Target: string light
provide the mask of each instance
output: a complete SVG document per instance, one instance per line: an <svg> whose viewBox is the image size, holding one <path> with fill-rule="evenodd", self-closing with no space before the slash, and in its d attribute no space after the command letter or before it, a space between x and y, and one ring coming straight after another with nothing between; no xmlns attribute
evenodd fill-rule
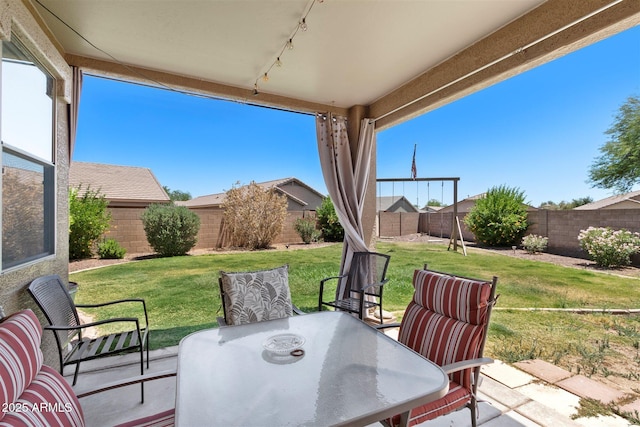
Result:
<svg viewBox="0 0 640 427"><path fill-rule="evenodd" d="M294 49L293 41L299 30L300 31L305 32L309 29L306 19L316 2L317 3L323 3L324 0L310 0L309 5L290 36L284 44L280 52L275 61L268 66L266 71L264 72L255 80L253 94L255 96L259 95L258 82L260 79L266 83L269 79L269 74L274 66L280 68L283 64L281 58L285 51Z"/></svg>

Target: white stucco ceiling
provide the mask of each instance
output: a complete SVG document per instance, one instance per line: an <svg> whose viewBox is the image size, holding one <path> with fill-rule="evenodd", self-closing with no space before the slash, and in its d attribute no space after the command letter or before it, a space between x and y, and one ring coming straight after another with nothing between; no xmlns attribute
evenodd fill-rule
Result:
<svg viewBox="0 0 640 427"><path fill-rule="evenodd" d="M636 24L640 21L640 2L632 0L25 0L40 14L69 63L100 74L170 87L253 103L303 111L332 111L342 113L354 106L364 106L374 118L385 118L377 124L385 126L421 113ZM298 24L305 15L308 31L299 30ZM294 49L285 49L285 43L293 36ZM257 82L260 97L251 95ZM282 67L273 65L280 55ZM268 71L268 82L260 79Z"/></svg>
<svg viewBox="0 0 640 427"><path fill-rule="evenodd" d="M328 0L314 3L308 0L179 0L39 0L47 8L99 49L94 48L38 4L38 10L67 53L119 62L253 90L254 83L274 62L303 15L311 8L306 19L309 30L295 34L293 50L285 49L281 57L282 66L271 69L268 82L258 81L260 91L308 101L339 106L367 105L542 3L542 0Z"/></svg>

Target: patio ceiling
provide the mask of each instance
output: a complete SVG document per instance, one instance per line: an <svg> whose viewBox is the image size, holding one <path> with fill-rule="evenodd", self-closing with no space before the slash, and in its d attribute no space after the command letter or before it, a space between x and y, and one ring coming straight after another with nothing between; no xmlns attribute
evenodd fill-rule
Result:
<svg viewBox="0 0 640 427"><path fill-rule="evenodd" d="M42 17L68 62L90 73L261 105L301 111L332 111L346 115L351 107L363 105L366 116L379 119L376 127L382 128L418 115L477 90L640 23L640 2L635 0L458 0L454 1L416 0L174 0L23 0ZM309 30L295 32L299 22L304 16ZM294 49L285 48L286 41L293 36ZM283 66L274 64L279 56ZM253 95L256 82L259 95ZM264 73L268 73L268 81L263 81Z"/></svg>

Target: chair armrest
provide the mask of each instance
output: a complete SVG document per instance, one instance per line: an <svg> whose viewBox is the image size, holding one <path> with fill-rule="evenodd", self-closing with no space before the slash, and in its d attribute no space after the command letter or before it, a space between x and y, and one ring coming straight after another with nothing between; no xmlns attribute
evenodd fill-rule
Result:
<svg viewBox="0 0 640 427"><path fill-rule="evenodd" d="M325 278L320 281L319 291L318 302L318 311L322 311L322 307L324 302L324 286L327 281L332 280L339 280L343 278L347 277L346 273L345 275L333 276ZM339 281L338 283L337 287L338 285L339 287Z"/></svg>
<svg viewBox="0 0 640 427"><path fill-rule="evenodd" d="M172 377L176 377L176 370L167 370L154 373L146 374L122 380L115 381L104 385L98 388L92 389L82 393L78 393L76 397L81 398L106 391L123 387L155 380Z"/></svg>
<svg viewBox="0 0 640 427"><path fill-rule="evenodd" d="M145 301L144 299L134 298L130 299L124 299L105 302L101 303L91 304L75 304L76 307L87 308L93 308L111 305L122 303L131 302L138 302L142 303L146 311L146 306Z"/></svg>
<svg viewBox="0 0 640 427"><path fill-rule="evenodd" d="M366 289L377 286L382 286L386 284L389 280L390 279L384 279L383 281L369 284L363 287L363 289L359 291L353 290L356 292L361 292L366 291Z"/></svg>
<svg viewBox="0 0 640 427"><path fill-rule="evenodd" d="M302 315L307 314L304 312L296 306L297 305L292 304L292 309L294 314L298 315Z"/></svg>
<svg viewBox="0 0 640 427"><path fill-rule="evenodd" d="M343 274L345 275L333 276L325 278L320 281L321 285L322 285L327 281L334 279L340 279L348 276L346 275L348 274Z"/></svg>
<svg viewBox="0 0 640 427"><path fill-rule="evenodd" d="M378 330L386 329L387 328L398 328L402 325L399 323L391 323L387 324L382 324L370 325L373 327Z"/></svg>
<svg viewBox="0 0 640 427"><path fill-rule="evenodd" d="M494 362L494 360L490 358L485 357L481 358L473 359L461 361L446 365L440 367L446 374L450 374L461 370L479 367L483 365L490 364Z"/></svg>
<svg viewBox="0 0 640 427"><path fill-rule="evenodd" d="M94 304L75 304L75 308L97 308L112 305L124 303L137 302L141 303L144 312L145 322L145 328L147 328L149 324L148 319L148 315L145 300L140 298L130 298L128 299L123 299Z"/></svg>
<svg viewBox="0 0 640 427"><path fill-rule="evenodd" d="M81 330L85 328L106 324L124 322L132 322L136 324L136 329L140 329L139 326L139 320L136 318L114 318L110 319L101 320L83 324L78 326L69 326L49 325L44 327L44 329L51 330Z"/></svg>

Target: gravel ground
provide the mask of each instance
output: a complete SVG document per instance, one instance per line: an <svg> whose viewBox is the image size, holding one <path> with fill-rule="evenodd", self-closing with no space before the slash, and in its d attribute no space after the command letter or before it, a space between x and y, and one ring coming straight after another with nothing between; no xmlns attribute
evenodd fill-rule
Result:
<svg viewBox="0 0 640 427"><path fill-rule="evenodd" d="M562 266L596 271L623 276L640 278L640 268L633 266L618 268L606 269L598 267L595 263L587 259L578 258L547 253L531 254L522 249L502 248L488 248L478 247L475 243L465 242L465 246L470 250L488 251L507 256L536 261L547 262ZM440 238L426 235L416 234L389 238L381 238L382 241L392 241L429 243L448 244L448 238ZM458 242L459 250L462 250Z"/></svg>

